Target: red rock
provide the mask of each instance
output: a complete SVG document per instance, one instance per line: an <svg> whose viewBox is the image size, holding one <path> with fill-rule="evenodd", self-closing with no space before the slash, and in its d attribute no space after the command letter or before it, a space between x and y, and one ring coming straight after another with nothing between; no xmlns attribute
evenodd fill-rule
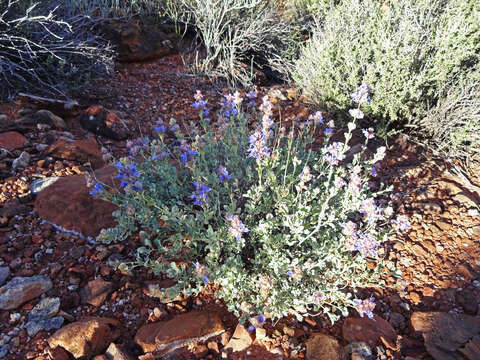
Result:
<svg viewBox="0 0 480 360"><path fill-rule="evenodd" d="M53 348L60 346L72 354L76 358L84 357L89 358L104 352L111 342L115 341L119 337L121 333L119 329L119 323L116 319L106 318L89 318L72 323L56 331L48 340L48 344Z"/></svg>
<svg viewBox="0 0 480 360"><path fill-rule="evenodd" d="M49 349L48 348L48 353L51 359L54 360L70 360L70 357L67 351L61 347L55 347L57 348Z"/></svg>
<svg viewBox="0 0 480 360"><path fill-rule="evenodd" d="M318 333L313 333L306 342L306 360L339 360L344 358L344 351L336 339L330 336L324 334Z"/></svg>
<svg viewBox="0 0 480 360"><path fill-rule="evenodd" d="M111 139L120 140L125 138L128 130L121 119L121 113L105 109L104 107L95 105L89 107L80 117L79 121L83 128L92 132L98 135L104 136Z"/></svg>
<svg viewBox="0 0 480 360"><path fill-rule="evenodd" d="M115 226L115 221L111 213L116 210L116 206L109 202L95 198L89 194L89 190L86 185L86 178L82 175L75 175L73 176L63 177L42 191L38 194L35 203L34 208L40 217L68 230L74 230L86 236L94 237L98 235L101 229ZM101 182L110 186L114 183L113 179L116 175L116 171L111 165L98 170L94 173L96 178Z"/></svg>
<svg viewBox="0 0 480 360"><path fill-rule="evenodd" d="M0 133L0 148L4 148L8 150L15 150L13 149L21 148L25 144L27 140L24 136L17 132L12 131L8 132Z"/></svg>
<svg viewBox="0 0 480 360"><path fill-rule="evenodd" d="M480 319L469 315L439 312L416 312L412 314L411 323L414 330L422 333L427 351L435 360L447 360L460 358L457 351L463 352L469 360L480 359L480 346L480 339L476 340L480 335Z"/></svg>
<svg viewBox="0 0 480 360"><path fill-rule="evenodd" d="M52 145L46 150L46 154L57 159L63 159L75 161L82 163L90 162L93 169L101 168L104 164L103 158L98 144L94 137L91 136L86 139L73 141L59 140Z"/></svg>
<svg viewBox="0 0 480 360"><path fill-rule="evenodd" d="M388 322L375 314L374 319L370 319L366 317L362 318L347 318L344 322L342 329L343 338L349 343L352 342L366 342L370 347L374 347L382 343L391 348L396 348L396 344L397 336L396 332Z"/></svg>
<svg viewBox="0 0 480 360"><path fill-rule="evenodd" d="M135 337L135 342L143 348L144 352L152 352L156 351L165 352L169 352L192 343L204 341L211 337L219 335L225 331L220 315L217 313L213 313L193 311L179 315L168 321L161 321L145 325L140 328Z"/></svg>
<svg viewBox="0 0 480 360"><path fill-rule="evenodd" d="M87 285L83 288L81 292L82 302L90 304L97 307L100 307L113 290L112 283L104 281L103 279L94 279L96 280L89 281Z"/></svg>

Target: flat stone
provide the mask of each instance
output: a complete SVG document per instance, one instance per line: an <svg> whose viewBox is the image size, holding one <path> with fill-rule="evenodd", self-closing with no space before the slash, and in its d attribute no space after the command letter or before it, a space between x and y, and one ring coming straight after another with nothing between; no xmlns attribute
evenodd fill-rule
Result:
<svg viewBox="0 0 480 360"><path fill-rule="evenodd" d="M83 163L90 162L93 169L98 169L104 166L103 156L100 150L99 145L93 136L91 136L86 139L71 141L59 140L52 145L46 150L45 154L57 159L64 159Z"/></svg>
<svg viewBox="0 0 480 360"><path fill-rule="evenodd" d="M46 177L48 178L38 179L33 181L30 185L30 189L33 194L37 194L60 179L60 177Z"/></svg>
<svg viewBox="0 0 480 360"><path fill-rule="evenodd" d="M67 128L65 121L60 117L48 110L38 110L35 115L38 119L38 123L43 123L55 126L57 128L62 130Z"/></svg>
<svg viewBox="0 0 480 360"><path fill-rule="evenodd" d="M87 188L85 176L81 175L72 175L74 176L63 177L39 193L36 198L34 208L40 217L53 223L67 230L74 230L86 236L96 237L99 233L101 229L113 227L116 223L112 214L117 208L114 204L94 197L89 194L89 188ZM98 170L94 173L96 178L101 182L110 186L114 186L114 179L116 175L116 170L112 165Z"/></svg>
<svg viewBox="0 0 480 360"><path fill-rule="evenodd" d="M364 342L371 347L374 347L383 343L383 344L392 348L396 348L396 344L397 336L396 332L388 322L375 314L374 319L369 319L368 317L360 318L347 318L344 322L342 329L343 338L349 343L352 342Z"/></svg>
<svg viewBox="0 0 480 360"><path fill-rule="evenodd" d="M0 267L0 286L2 286L6 281L6 280L10 275L10 268L7 266L3 266L5 267Z"/></svg>
<svg viewBox="0 0 480 360"><path fill-rule="evenodd" d="M27 140L24 136L17 132L13 131L9 131L9 132L0 133L0 148L3 148L8 150L12 150L20 148L24 146L27 141Z"/></svg>
<svg viewBox="0 0 480 360"><path fill-rule="evenodd" d="M436 360L447 360L460 359L459 351L464 353L471 360L476 359L480 359L480 347L476 346L476 343L480 344L477 340L480 335L480 319L469 315L439 312L413 312L411 319L411 325L416 332L422 333L427 351Z"/></svg>
<svg viewBox="0 0 480 360"><path fill-rule="evenodd" d="M113 287L112 283L104 281L103 279L94 279L96 280L89 281L87 285L82 289L81 294L82 302L90 304L97 307L100 307L111 293L113 291Z"/></svg>
<svg viewBox="0 0 480 360"><path fill-rule="evenodd" d="M116 319L108 318L86 318L86 319L72 323L55 332L48 340L48 344L53 348L60 346L73 355L76 359L84 357L87 358L93 358L94 356L105 352L110 343L114 341L120 336L121 332L119 328L120 323Z"/></svg>
<svg viewBox="0 0 480 360"><path fill-rule="evenodd" d="M38 275L37 276L27 277L15 277L0 289L0 309L7 310L15 309L24 303L37 297L46 292L52 288L52 283L48 276Z"/></svg>
<svg viewBox="0 0 480 360"><path fill-rule="evenodd" d="M204 341L212 337L223 333L225 329L220 316L218 313L193 311L176 316L172 319L167 321L160 321L142 326L138 331L135 337L135 342L143 348L144 352L161 352L166 353L193 343Z"/></svg>
<svg viewBox="0 0 480 360"><path fill-rule="evenodd" d="M227 352L230 350L234 352L242 351L249 347L252 343L252 339L249 332L245 328L242 324L238 324L231 338L225 348Z"/></svg>
<svg viewBox="0 0 480 360"><path fill-rule="evenodd" d="M313 333L306 342L306 360L339 360L344 358L344 352L338 341L334 338L330 336L324 334L318 333Z"/></svg>
<svg viewBox="0 0 480 360"><path fill-rule="evenodd" d="M54 330L61 328L64 322L64 317L60 316L50 318L34 320L30 321L26 324L27 333L31 337L35 335L39 332L45 330L47 331Z"/></svg>
<svg viewBox="0 0 480 360"><path fill-rule="evenodd" d="M42 319L47 319L55 316L58 312L60 308L60 298L52 298L46 297L41 300L28 314L28 320L30 321Z"/></svg>
<svg viewBox="0 0 480 360"><path fill-rule="evenodd" d="M108 360L135 360L133 356L132 356L121 346L114 343L111 343L106 352L105 355Z"/></svg>

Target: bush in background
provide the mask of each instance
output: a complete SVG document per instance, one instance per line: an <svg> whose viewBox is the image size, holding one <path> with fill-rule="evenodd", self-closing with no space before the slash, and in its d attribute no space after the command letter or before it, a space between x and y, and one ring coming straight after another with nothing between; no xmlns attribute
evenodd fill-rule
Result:
<svg viewBox="0 0 480 360"><path fill-rule="evenodd" d="M408 0L385 2L374 0L347 0L332 9L304 47L294 69L293 76L298 86L317 104L327 104L337 109L345 109L352 103L347 91L363 82L370 84L378 100L370 104L366 112L375 117L384 130L390 124L412 123L423 118L429 108L435 106L448 88L454 85L460 77L467 77L480 63L480 10L476 1L450 0ZM429 129L420 129L424 135Z"/></svg>
<svg viewBox="0 0 480 360"><path fill-rule="evenodd" d="M107 73L112 63L113 53L106 43L89 31L90 19L80 16L68 19L59 19L55 14L55 10L47 10L35 4L27 8L26 3L10 0L3 0L0 4L0 77L2 84L0 91L0 98L5 99L12 99L19 91L26 91L38 95L45 95L62 98L69 98L70 94L83 88L88 84L91 76Z"/></svg>
<svg viewBox="0 0 480 360"><path fill-rule="evenodd" d="M201 50L197 51L197 57L192 65L195 72L215 77L221 77L229 79L233 84L252 85L253 77L253 67L269 67L280 74L286 75L285 63L294 56L299 44L299 34L294 25L286 22L281 18L275 6L264 0L170 0L166 7L166 13L170 18L196 29L201 45Z"/></svg>
<svg viewBox="0 0 480 360"><path fill-rule="evenodd" d="M116 227L101 232L97 240L109 243L140 234L136 260L123 267L147 266L157 275L163 275L176 280L176 286L161 290L166 299L172 299L180 293L197 294L214 283L217 297L223 299L231 312L255 326L265 317L277 318L294 313L299 319L308 314L325 314L333 321L353 306L363 315L372 316L373 303L369 300L354 299L354 290L377 282L375 266L378 248L387 235L392 211L387 202L377 199L385 190L372 190L368 182L375 174L375 164L386 154L383 146L370 160L361 156L369 140L374 137L373 129L364 130L365 140L361 152L354 155L352 161L345 162L355 124L351 122L344 142L330 140L334 124L323 120L321 113L317 112L305 123L287 129L272 119L272 105L265 96L257 114L254 104L255 93L249 93L247 110L242 112L240 94L226 95L216 123L207 118L209 112L201 95L198 91L193 105L200 110L200 119L184 129L174 122L157 124L158 139L144 139L128 144L130 154L116 163L120 191L90 180L92 194L114 202L120 209L114 213L118 222ZM409 226L405 219L398 219L394 225L404 228ZM314 139L323 138L323 147L316 148ZM169 141L166 133L175 133L178 141ZM365 102L368 97L363 92L357 99ZM356 116L361 112L357 109L351 112ZM248 123L256 127L251 132Z"/></svg>

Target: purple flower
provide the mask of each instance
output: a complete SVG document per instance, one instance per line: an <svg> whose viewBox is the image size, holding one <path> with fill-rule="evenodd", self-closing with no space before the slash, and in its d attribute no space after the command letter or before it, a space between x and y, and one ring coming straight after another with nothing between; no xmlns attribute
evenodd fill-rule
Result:
<svg viewBox="0 0 480 360"><path fill-rule="evenodd" d="M379 246L379 244L376 240L373 235L369 234L360 234L355 245L355 250L359 251L364 257L371 256L377 257L377 253L375 249Z"/></svg>
<svg viewBox="0 0 480 360"><path fill-rule="evenodd" d="M371 128L366 129L362 129L362 132L366 139L368 140L374 138L374 129L370 127Z"/></svg>
<svg viewBox="0 0 480 360"><path fill-rule="evenodd" d="M181 154L180 157L181 161L184 162L184 163L189 161L194 156L198 154L198 152L192 149L189 149Z"/></svg>
<svg viewBox="0 0 480 360"><path fill-rule="evenodd" d="M265 322L265 317L263 315L259 315L258 317L258 321L262 323Z"/></svg>
<svg viewBox="0 0 480 360"><path fill-rule="evenodd" d="M205 274L202 278L202 280L206 285L209 281L209 280L207 276Z"/></svg>
<svg viewBox="0 0 480 360"><path fill-rule="evenodd" d="M223 95L225 99L224 101L219 104L222 106L225 117L227 117L234 116L238 114L238 110L236 106L240 104L242 100L239 93L237 92L236 91L234 95L230 94Z"/></svg>
<svg viewBox="0 0 480 360"><path fill-rule="evenodd" d="M333 129L329 128L326 128L324 131L324 135L327 136L331 136L333 133Z"/></svg>
<svg viewBox="0 0 480 360"><path fill-rule="evenodd" d="M289 270L287 271L287 275L295 281L297 281L301 279L303 275L303 272L301 266L297 265L292 269L294 270Z"/></svg>
<svg viewBox="0 0 480 360"><path fill-rule="evenodd" d="M375 166L372 166L371 170L370 172L372 176L376 177L377 175L377 170Z"/></svg>
<svg viewBox="0 0 480 360"><path fill-rule="evenodd" d="M167 152L163 152L161 153L157 153L152 156L151 159L153 161L157 160L159 158L165 158L169 156L169 153Z"/></svg>
<svg viewBox="0 0 480 360"><path fill-rule="evenodd" d="M370 298L362 300L358 299L354 299L353 302L355 307L359 313L362 318L366 314L368 318L373 319L374 317L373 311L375 307L375 300L372 296Z"/></svg>
<svg viewBox="0 0 480 360"><path fill-rule="evenodd" d="M193 183L195 187L195 193L191 195L191 199L195 199L194 204L197 205L201 205L206 204L208 198L207 197L207 193L212 190L212 189L203 184L196 181L193 182Z"/></svg>
<svg viewBox="0 0 480 360"><path fill-rule="evenodd" d="M251 324L248 328L249 333L250 332L253 332L255 329L256 328L252 325Z"/></svg>
<svg viewBox="0 0 480 360"><path fill-rule="evenodd" d="M248 232L249 230L242 222L237 215L233 216L232 215L228 215L226 220L230 221L230 225L229 230L232 235L237 241L241 241L242 234Z"/></svg>
<svg viewBox="0 0 480 360"><path fill-rule="evenodd" d="M391 224L395 226L394 227L401 231L407 231L410 229L411 225L407 216L405 215L398 215L396 219L392 220L391 219Z"/></svg>
<svg viewBox="0 0 480 360"><path fill-rule="evenodd" d="M314 114L310 115L308 119L315 122L319 124L323 124L323 116L321 112L320 111L316 111Z"/></svg>
<svg viewBox="0 0 480 360"><path fill-rule="evenodd" d="M351 94L352 99L354 102L359 104L369 102L371 101L369 94L369 92L371 89L371 87L365 83L362 83L356 90L355 92Z"/></svg>
<svg viewBox="0 0 480 360"><path fill-rule="evenodd" d="M227 170L224 166L219 166L218 173L218 181L221 183L225 181L228 181L231 177Z"/></svg>
<svg viewBox="0 0 480 360"><path fill-rule="evenodd" d="M154 126L154 130L157 132L165 132L167 128L165 125L160 125L155 127Z"/></svg>
<svg viewBox="0 0 480 360"><path fill-rule="evenodd" d="M257 103L255 102L257 101L253 100L257 98L257 93L253 90L252 90L247 93L247 96L250 101L249 102L249 104L253 106Z"/></svg>
<svg viewBox="0 0 480 360"><path fill-rule="evenodd" d="M104 193L104 189L102 184L98 183L95 183L95 184L91 190L89 191L90 195L97 197L103 194Z"/></svg>
<svg viewBox="0 0 480 360"><path fill-rule="evenodd" d="M178 130L179 130L179 125L177 124L175 124L171 126L170 129L173 133L174 132Z"/></svg>
<svg viewBox="0 0 480 360"><path fill-rule="evenodd" d="M325 148L323 149L325 161L331 165L335 165L333 166L339 165L340 161L342 161L345 157L343 153L343 143L339 142L333 142L333 143L329 145Z"/></svg>
<svg viewBox="0 0 480 360"><path fill-rule="evenodd" d="M138 178L140 176L140 172L136 168L136 164L123 164L120 162L118 162L114 165L117 169L118 173L116 177L121 180L120 186L127 191L132 191L130 190L139 191L142 189L142 185Z"/></svg>
<svg viewBox="0 0 480 360"><path fill-rule="evenodd" d="M263 159L270 156L270 152L266 144L266 139L265 135L260 130L256 130L249 138L250 144L248 151L248 157L253 157L259 159Z"/></svg>

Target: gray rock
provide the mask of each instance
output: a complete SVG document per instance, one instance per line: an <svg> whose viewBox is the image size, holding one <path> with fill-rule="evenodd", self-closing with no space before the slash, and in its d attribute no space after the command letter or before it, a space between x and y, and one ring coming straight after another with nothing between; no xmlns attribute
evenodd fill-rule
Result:
<svg viewBox="0 0 480 360"><path fill-rule="evenodd" d="M28 318L29 321L36 321L50 318L56 315L60 308L60 298L52 298L46 297L39 302L29 313Z"/></svg>
<svg viewBox="0 0 480 360"><path fill-rule="evenodd" d="M10 268L7 266L3 267L0 267L0 286L2 286L5 282L8 277L9 277L10 273Z"/></svg>
<svg viewBox="0 0 480 360"><path fill-rule="evenodd" d="M3 122L8 120L8 116L5 114L0 114L0 122Z"/></svg>
<svg viewBox="0 0 480 360"><path fill-rule="evenodd" d="M52 282L48 276L38 275L39 276L25 277L16 277L0 288L0 309L5 310L11 310L16 308L28 301L37 297L51 289L53 285Z"/></svg>
<svg viewBox="0 0 480 360"><path fill-rule="evenodd" d="M366 360L372 360L373 356L371 348L364 342L352 342L345 347L345 350L352 360L354 359L359 360L361 359Z"/></svg>
<svg viewBox="0 0 480 360"><path fill-rule="evenodd" d="M29 321L26 325L27 332L29 336L34 336L39 332L43 330L49 331L50 330L56 330L61 328L64 322L64 318L60 316L51 318L38 320Z"/></svg>
<svg viewBox="0 0 480 360"><path fill-rule="evenodd" d="M12 164L12 168L16 170L16 169L25 168L29 165L31 159L30 154L24 151L23 151L18 158L14 160Z"/></svg>
<svg viewBox="0 0 480 360"><path fill-rule="evenodd" d="M7 345L0 346L0 359L5 358L8 353L9 353L10 349L10 345L7 344Z"/></svg>
<svg viewBox="0 0 480 360"><path fill-rule="evenodd" d="M57 181L61 177L46 177L48 178L38 179L33 181L30 185L30 190L31 190L33 194L37 194L41 192L43 190Z"/></svg>

